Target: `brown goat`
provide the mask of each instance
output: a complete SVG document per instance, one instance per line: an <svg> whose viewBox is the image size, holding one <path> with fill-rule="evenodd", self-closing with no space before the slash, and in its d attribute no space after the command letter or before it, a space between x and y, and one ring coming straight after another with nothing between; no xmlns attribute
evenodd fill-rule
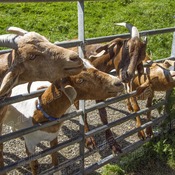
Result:
<svg viewBox="0 0 175 175"><path fill-rule="evenodd" d="M35 32L28 32L22 29L14 27L10 27L7 31L15 33L13 34L0 35L0 47L8 47L14 49L9 53L0 54L0 84L1 82L0 91L0 95L1 99L6 97L10 95L11 89L15 86L22 83L35 81L40 80L44 80L53 82L54 81L67 76L74 75L78 73L82 70L83 66L83 62L82 61L77 54L77 53L61 47L59 47L50 42L43 36ZM0 108L0 135L2 131L2 127L3 119L7 109L6 105L5 107ZM0 144L0 167L4 166L3 165L3 158L2 152L3 148L3 144Z"/></svg>
<svg viewBox="0 0 175 175"><path fill-rule="evenodd" d="M167 60L163 63L151 63L153 64L149 67L146 67L145 69L145 73L140 76L141 77L135 76L133 80L130 84L130 89L133 90L137 90L138 95L135 97L130 98L127 105L128 105L128 110L136 112L141 109L140 108L137 101L138 99L141 100L147 100L146 107L151 107L154 94L155 91L166 91L172 89L174 86L175 88L175 71L167 69L171 66L175 67L174 66L174 63L175 61L169 60ZM153 134L152 129L153 128L150 127L146 128L146 133L148 137L151 137ZM137 119L136 123L137 127L141 126L141 123L140 116L138 116ZM150 121L151 119L151 111L147 112L147 120Z"/></svg>
<svg viewBox="0 0 175 175"><path fill-rule="evenodd" d="M117 38L106 44L100 47L96 50L97 55L93 55L89 56L94 66L98 68L99 70L103 71L108 72L114 68L115 68L117 74L124 83L128 83L133 77L135 73L135 70L138 70L139 74L143 72L143 65L142 61L145 59L146 53L146 47L147 43L146 39L142 42L140 38L139 37L139 33L136 27L126 23L118 23L118 25L122 25L127 27L131 34L131 38L126 39L118 38ZM105 67L107 66L108 68Z"/></svg>
<svg viewBox="0 0 175 175"><path fill-rule="evenodd" d="M109 73L112 69L116 69L117 74L121 79L123 82L127 83L133 78L135 71L136 70L137 70L139 74L143 73L143 65L142 61L145 59L146 53L146 48L147 42L146 40L142 41L141 40L139 36L139 33L136 27L126 23L120 23L117 25L121 25L127 27L131 35L131 38L124 39L120 38L117 38L106 44L99 44L89 45L85 46L85 57L90 60L93 65L98 69L104 72ZM122 152L119 149L118 145L113 137L112 133L110 129L109 129L105 131L107 140L114 153L118 152ZM107 117L107 113L105 108L102 108L98 110L103 124L107 124L108 122ZM86 144L89 148L93 148L96 147L95 141L93 137L91 137L86 140ZM87 119L87 116L85 119L85 130L89 130ZM73 48L74 51L77 51L77 48ZM141 133L144 138L144 134L142 131Z"/></svg>
<svg viewBox="0 0 175 175"><path fill-rule="evenodd" d="M61 47L57 46L50 42L43 36L35 32L28 32L19 28L11 27L7 30L16 34L12 34L2 35L0 37L0 46L13 48L13 51L10 53L1 54L0 57L1 74L0 75L2 82L0 88L0 96L2 96L9 92L14 86L23 83L42 80L45 81L49 80L50 81L54 81L61 78L79 73L83 67L82 61L77 54L77 53Z"/></svg>
<svg viewBox="0 0 175 175"><path fill-rule="evenodd" d="M50 85L38 100L37 98L10 105L4 123L12 127L12 130L18 130L29 126L38 123L44 122L48 120L42 110L50 116L55 117L56 119L61 117L70 106L73 101L82 100L82 99L86 100L91 99L93 100L104 99L115 96L120 92L124 90L124 87L120 79L114 76L109 75L96 69L88 63L86 62L85 68L78 75L67 77L69 78L64 79L62 84L66 88L63 92L57 84L57 83ZM51 146L55 146L57 143L57 134L59 130L61 124L58 124L45 129L41 130L28 134L24 136L28 155L31 155L34 151L35 146L42 140L47 140L51 141ZM28 92L27 91L26 85L19 85L12 90L12 96L19 94ZM37 161L32 161L31 164L33 174L37 174ZM44 85L44 82L35 82L31 85L32 90ZM56 154L52 152L52 161L53 165L57 165L58 163ZM35 104L36 100L39 101L41 107L37 109ZM19 121L26 121L24 122L19 122L18 116L25 118ZM29 109L31 110L26 110L26 105ZM30 121L32 116L34 118ZM49 84L45 82L47 86Z"/></svg>

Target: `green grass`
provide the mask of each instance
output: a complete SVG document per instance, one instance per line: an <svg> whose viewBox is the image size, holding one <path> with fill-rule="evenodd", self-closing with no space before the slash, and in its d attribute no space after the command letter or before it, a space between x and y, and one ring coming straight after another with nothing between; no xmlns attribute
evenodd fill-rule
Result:
<svg viewBox="0 0 175 175"><path fill-rule="evenodd" d="M129 32L123 27L117 26L116 27L115 23L124 21L129 22L133 24L138 27L139 31L171 27L175 26L175 20L173 17L175 14L175 1L169 0L158 0L160 1L152 0L110 0L108 1L85 2L85 37L87 38L104 36L125 33ZM77 37L78 33L77 32L77 2L56 2L52 3L0 3L0 32L1 34L5 33L6 28L10 26L17 26L25 29L29 31L35 31L40 33L50 39L52 42L57 41L69 40ZM157 59L170 56L171 52L172 33L167 33L169 34L165 34L154 36L148 36L148 45L147 52L152 53L153 59Z"/></svg>
<svg viewBox="0 0 175 175"><path fill-rule="evenodd" d="M114 175L174 175L175 173L175 146L174 148L175 142L175 131L172 131L167 134L163 134L158 138L157 138L146 144L142 147L133 152L128 154L128 155L123 157L117 165L115 164L109 164L103 167L103 170L102 175L109 175L107 174Z"/></svg>

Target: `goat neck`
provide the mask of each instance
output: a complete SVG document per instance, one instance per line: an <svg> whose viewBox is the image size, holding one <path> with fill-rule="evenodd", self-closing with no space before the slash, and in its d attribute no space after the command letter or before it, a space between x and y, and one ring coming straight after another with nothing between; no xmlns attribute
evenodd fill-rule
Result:
<svg viewBox="0 0 175 175"><path fill-rule="evenodd" d="M52 84L53 85L49 86L46 90L39 98L40 103L43 109L47 114L56 118L60 118L66 111L71 105L71 103L68 97L66 96L70 95L69 96L72 100L72 102L75 98L77 93L76 92L74 88L69 85L65 86L64 92L65 90L66 94L59 88ZM33 118L33 123L40 123L44 122L49 120L48 119L44 117L43 113L39 110L35 110ZM36 104L38 103L37 101Z"/></svg>

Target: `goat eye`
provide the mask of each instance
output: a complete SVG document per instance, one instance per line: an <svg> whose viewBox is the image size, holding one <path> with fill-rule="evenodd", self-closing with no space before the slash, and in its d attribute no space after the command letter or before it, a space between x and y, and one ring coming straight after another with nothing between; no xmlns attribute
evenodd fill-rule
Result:
<svg viewBox="0 0 175 175"><path fill-rule="evenodd" d="M100 75L96 74L96 78L101 79L102 77Z"/></svg>
<svg viewBox="0 0 175 175"><path fill-rule="evenodd" d="M80 84L85 80L82 79L76 79L76 83Z"/></svg>
<svg viewBox="0 0 175 175"><path fill-rule="evenodd" d="M30 55L29 59L32 60L33 60L38 56L36 55Z"/></svg>

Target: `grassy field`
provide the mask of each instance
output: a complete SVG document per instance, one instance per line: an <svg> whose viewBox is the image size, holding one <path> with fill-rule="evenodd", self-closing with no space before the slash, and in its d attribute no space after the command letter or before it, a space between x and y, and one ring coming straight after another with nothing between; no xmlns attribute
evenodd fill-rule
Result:
<svg viewBox="0 0 175 175"><path fill-rule="evenodd" d="M128 22L138 27L139 31L146 30L163 28L172 27L175 25L175 20L173 17L175 14L175 1L169 0L145 0L141 1L137 0L109 0L107 1L85 2L85 37L87 38L104 36L125 33L129 32L125 28L115 25L116 22ZM40 33L50 39L52 42L57 41L69 40L70 39L77 38L77 2L64 2L46 3L0 3L0 32L1 34L5 33L6 28L10 26L17 26L25 29L29 31L35 31ZM152 54L153 59L157 59L170 56L171 50L172 37L172 33L155 36L148 36L148 45L147 52Z"/></svg>

